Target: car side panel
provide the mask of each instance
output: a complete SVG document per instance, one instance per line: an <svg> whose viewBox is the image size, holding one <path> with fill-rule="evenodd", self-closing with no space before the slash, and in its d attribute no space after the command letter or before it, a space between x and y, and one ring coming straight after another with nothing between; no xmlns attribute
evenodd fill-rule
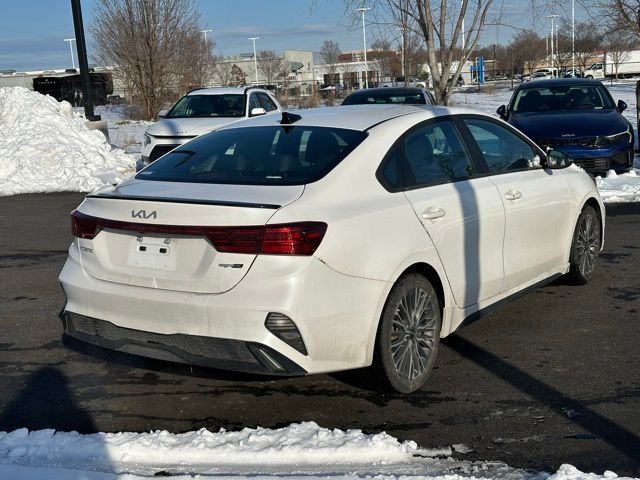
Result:
<svg viewBox="0 0 640 480"><path fill-rule="evenodd" d="M567 243L573 229L571 220L572 216L570 196L563 171L538 168L529 170L490 176L491 181L497 186L505 208L506 220L504 243L504 260L505 276L501 291L507 291L524 284L563 262ZM509 195L516 191L521 197L514 199Z"/></svg>
<svg viewBox="0 0 640 480"><path fill-rule="evenodd" d="M416 217L420 220L435 247L444 266L457 305L467 307L499 293L504 275L502 252L505 226L505 215L504 208L495 187L487 177L473 179L416 189L404 192L414 208ZM441 218L429 219L422 218L430 212L439 209L445 213Z"/></svg>

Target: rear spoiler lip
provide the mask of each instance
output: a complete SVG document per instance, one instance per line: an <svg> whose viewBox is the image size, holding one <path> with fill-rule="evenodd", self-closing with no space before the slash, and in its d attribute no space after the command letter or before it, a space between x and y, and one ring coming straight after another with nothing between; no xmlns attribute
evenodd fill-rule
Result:
<svg viewBox="0 0 640 480"><path fill-rule="evenodd" d="M168 203L207 205L250 208L269 209L278 210L282 205L245 202L214 200L192 199L183 198L167 197L140 196L126 195L94 194L90 194L85 197L88 198L96 198L114 200L127 200L144 201Z"/></svg>

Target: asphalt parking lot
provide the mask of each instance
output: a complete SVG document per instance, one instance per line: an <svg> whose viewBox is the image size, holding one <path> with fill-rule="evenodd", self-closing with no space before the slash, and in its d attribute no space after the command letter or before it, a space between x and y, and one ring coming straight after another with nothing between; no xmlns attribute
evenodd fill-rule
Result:
<svg viewBox="0 0 640 480"><path fill-rule="evenodd" d="M64 301L56 280L70 243L69 212L82 200L83 194L60 193L3 197L0 202L0 430L51 428L84 432L169 430L175 432L204 428L280 427L293 422L312 420L325 427L360 428L367 432L385 431L401 439L412 439L425 448L463 443L475 450L459 458L503 461L515 467L555 470L561 463L570 463L581 469L601 473L606 469L637 477L640 473L640 203L609 206L606 245L594 282L582 287L568 286L562 279L534 292L445 339L431 382L422 391L407 397L382 393L361 371L296 378L271 378L196 368L118 354L62 338L62 329L57 314Z"/></svg>

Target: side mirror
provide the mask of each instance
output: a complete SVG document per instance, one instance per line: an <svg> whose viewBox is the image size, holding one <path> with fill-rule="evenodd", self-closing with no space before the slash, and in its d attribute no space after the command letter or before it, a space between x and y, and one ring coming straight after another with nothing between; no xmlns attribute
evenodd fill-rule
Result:
<svg viewBox="0 0 640 480"><path fill-rule="evenodd" d="M558 150L548 149L547 152L546 168L553 169L560 169L565 168L573 164L573 159L567 154Z"/></svg>
<svg viewBox="0 0 640 480"><path fill-rule="evenodd" d="M253 108L252 110L251 108L250 116L257 116L266 114L266 110L263 108Z"/></svg>
<svg viewBox="0 0 640 480"><path fill-rule="evenodd" d="M617 110L620 112L623 112L629 106L622 100L618 100L617 106Z"/></svg>
<svg viewBox="0 0 640 480"><path fill-rule="evenodd" d="M158 118L161 119L165 118L168 112L168 110L166 109L161 109L158 114Z"/></svg>
<svg viewBox="0 0 640 480"><path fill-rule="evenodd" d="M505 105L501 105L496 111L497 114L500 115L501 118L507 118L507 112L506 107Z"/></svg>

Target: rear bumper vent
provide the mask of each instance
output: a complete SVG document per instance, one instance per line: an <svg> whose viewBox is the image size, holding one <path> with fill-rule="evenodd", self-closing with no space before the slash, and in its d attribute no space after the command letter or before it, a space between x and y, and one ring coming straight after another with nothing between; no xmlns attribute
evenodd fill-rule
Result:
<svg viewBox="0 0 640 480"><path fill-rule="evenodd" d="M296 350L306 356L308 353L301 334L292 320L283 314L271 312L266 316L265 326L272 334Z"/></svg>
<svg viewBox="0 0 640 480"><path fill-rule="evenodd" d="M66 334L77 339L103 347L115 350L158 359L235 371L276 375L303 375L307 373L304 369L283 355L267 346L257 343L237 340L182 334L162 334L120 327L110 322L65 311L60 314Z"/></svg>

